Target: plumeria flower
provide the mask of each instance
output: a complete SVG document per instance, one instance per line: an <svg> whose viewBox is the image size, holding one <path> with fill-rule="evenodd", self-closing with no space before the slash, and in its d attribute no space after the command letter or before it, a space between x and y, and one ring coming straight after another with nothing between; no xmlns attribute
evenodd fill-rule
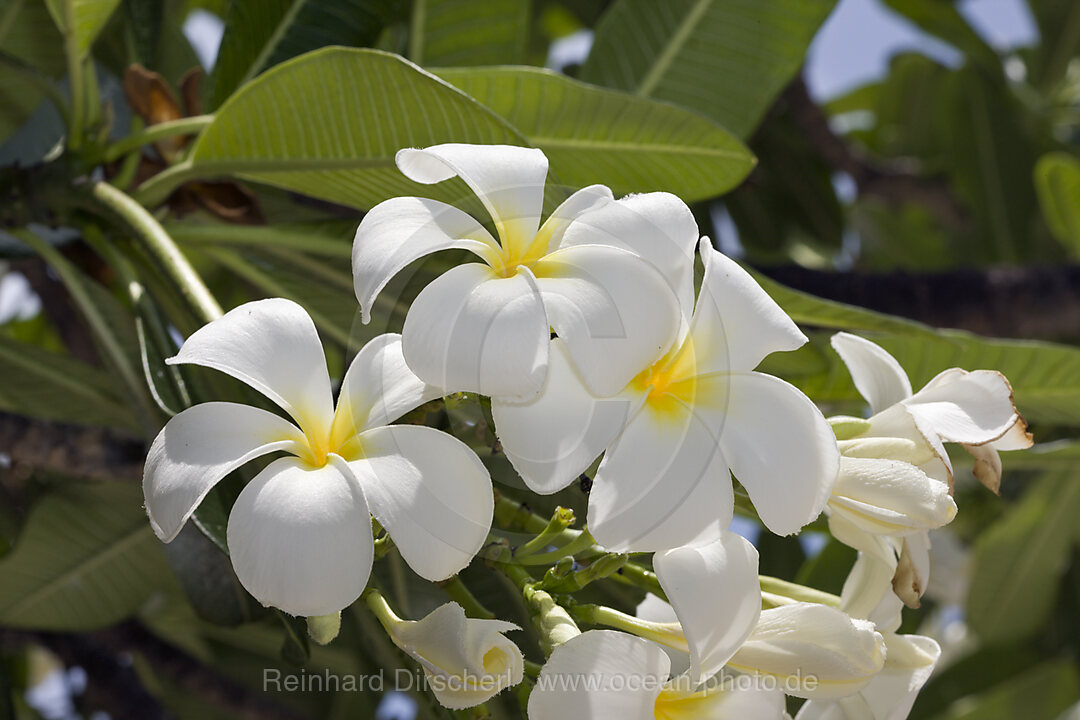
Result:
<svg viewBox="0 0 1080 720"><path fill-rule="evenodd" d="M433 185L459 176L479 198L493 221L497 239L477 220L451 205L418 197L398 197L379 204L366 214L356 232L352 257L355 289L365 323L378 294L392 277L416 259L441 250L463 248L483 261L455 266L425 287L408 310L402 334L403 353L410 368L427 382L455 391L471 391L492 396L531 397L541 388L547 371L550 328L558 334L591 389L603 396L619 391L643 366L653 363L670 343L678 327L676 300L661 271L610 238L627 233L659 239L673 222L685 222L682 203L669 194L653 193L621 205L616 227L596 226L608 216L582 221L588 210L614 202L610 189L597 184L574 193L540 224L548 162L541 150L518 147L447 144L420 149L403 149L395 156L398 168L413 181Z"/></svg>
<svg viewBox="0 0 1080 720"><path fill-rule="evenodd" d="M422 666L429 687L443 706L453 710L469 708L481 704L506 688L519 684L523 677L524 658L519 648L501 633L521 629L512 623L495 620L467 618L462 607L454 602L444 604L419 621L406 621L396 616L381 598L369 601L393 642Z"/></svg>
<svg viewBox="0 0 1080 720"><path fill-rule="evenodd" d="M733 509L732 472L747 490L765 526L781 536L794 533L821 513L837 475L839 456L834 435L818 408L791 384L753 370L769 353L796 349L807 341L789 317L739 265L712 248L707 238L702 238L699 251L706 271L695 307L684 307L686 317L679 338L658 362L645 366L614 396L605 399L593 393L575 369L570 351L561 338L554 340L548 377L540 396L526 403L494 398L491 409L503 450L531 489L542 494L557 492L578 477L602 452L605 456L596 473L589 500L588 527L599 543L615 551L660 551L687 545L704 545L719 537L731 522ZM696 226L680 240L691 247L698 241Z"/></svg>
<svg viewBox="0 0 1080 720"><path fill-rule="evenodd" d="M950 498L954 475L944 442L960 442L975 458L975 473L982 483L996 492L1001 484L1001 465L998 451L1030 447L1033 439L1015 405L1009 381L999 372L983 370L970 372L956 368L943 371L915 394L903 368L886 350L868 340L845 332L832 337L832 344L849 369L857 389L870 406L872 416L864 421L853 417L834 422L847 468L857 461L864 469L862 484L846 497L835 493L830 502L830 529L836 538L893 569L893 587L902 601L916 608L929 580L929 529L942 526L956 514ZM847 486L843 467L836 491L842 494ZM890 472L885 472L883 461L897 461Z"/></svg>
<svg viewBox="0 0 1080 720"><path fill-rule="evenodd" d="M555 648L542 670L531 693L527 710L529 720L742 720L746 718L765 720L781 720L784 716L784 699L780 691L748 687L690 689L670 680L670 660L659 645L639 637L611 630L591 630L573 638Z"/></svg>
<svg viewBox="0 0 1080 720"><path fill-rule="evenodd" d="M170 542L214 485L230 472L257 457L281 450L289 454L270 463L247 484L234 504L228 521L227 538L233 566L243 586L260 602L298 616L328 616L351 604L365 588L373 560L372 513L389 533L408 564L427 580L443 580L466 566L485 540L494 510L489 474L474 453L454 437L427 427L389 425L403 414L443 393L419 380L403 363L400 337L388 333L375 338L360 351L344 377L336 410L321 343L312 320L298 304L280 298L245 303L191 335L170 363L189 363L213 368L239 379L264 394L292 418L292 422L266 410L229 402L210 402L188 408L171 419L152 443L145 466L143 488L151 526L161 540Z"/></svg>

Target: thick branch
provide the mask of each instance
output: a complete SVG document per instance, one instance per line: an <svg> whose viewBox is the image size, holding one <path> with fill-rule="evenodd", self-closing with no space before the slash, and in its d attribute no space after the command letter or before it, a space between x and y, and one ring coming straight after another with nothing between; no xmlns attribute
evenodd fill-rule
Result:
<svg viewBox="0 0 1080 720"><path fill-rule="evenodd" d="M141 477L144 448L143 444L98 428L89 428L37 420L0 411L0 446L14 464L94 479L137 480Z"/></svg>

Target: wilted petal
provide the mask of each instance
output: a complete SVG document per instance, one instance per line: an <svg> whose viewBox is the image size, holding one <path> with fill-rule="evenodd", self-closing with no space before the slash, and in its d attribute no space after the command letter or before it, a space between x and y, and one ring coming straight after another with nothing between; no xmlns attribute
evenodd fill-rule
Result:
<svg viewBox="0 0 1080 720"><path fill-rule="evenodd" d="M228 523L227 538L233 566L241 583L259 602L297 616L320 616L338 612L356 600L364 589L371 569L373 554L370 513L361 489L332 463L315 469L295 458L281 458L270 464L245 486L233 506Z"/></svg>
<svg viewBox="0 0 1080 720"><path fill-rule="evenodd" d="M190 407L171 418L152 443L144 466L143 487L146 506L152 528L161 540L168 542L173 539L213 486L230 472L256 457L282 450L298 454L303 453L307 442L297 427L274 414L254 407L233 403L211 402Z"/></svg>
<svg viewBox="0 0 1080 720"><path fill-rule="evenodd" d="M869 532L881 534L908 534L914 531L940 527L950 522L955 517L957 509L947 485L931 478L911 463L894 460L843 457L841 461L841 470L829 503L834 513L842 514L855 525Z"/></svg>
<svg viewBox="0 0 1080 720"><path fill-rule="evenodd" d="M453 268L431 282L415 299L405 320L402 336L404 356L408 365L422 380L450 392L467 391L492 396L529 397L540 391L546 371L549 340L548 325L541 298L531 274L524 268L510 278L499 277L489 268L479 264L465 264Z"/></svg>
<svg viewBox="0 0 1080 720"><path fill-rule="evenodd" d="M756 626L761 610L761 596L758 577L758 552L750 542L735 533L725 532L722 538L704 546L684 547L656 554L654 564L657 576L674 609L687 641L691 657L691 682L694 687L715 675L749 636Z"/></svg>
<svg viewBox="0 0 1080 720"><path fill-rule="evenodd" d="M442 706L455 710L473 707L487 700L505 688L520 683L523 675L523 656L517 646L501 633L521 628L511 623L494 620L467 618L461 605L451 602L441 606L419 621L406 621L394 627L390 635L395 643L422 665L430 687Z"/></svg>
<svg viewBox="0 0 1080 720"><path fill-rule="evenodd" d="M560 247L600 244L626 249L648 261L666 278L668 286L676 297L684 315L689 316L692 310L694 293L693 272L694 253L700 236L697 224L690 210L682 200L670 193L655 192L627 196L615 202L601 205L577 218L566 230Z"/></svg>
<svg viewBox="0 0 1080 720"><path fill-rule="evenodd" d="M707 239L703 239L700 246L705 272L690 328L689 339L693 348L694 374L752 370L768 355L774 352L795 350L806 343L807 339L790 318L747 272L737 263L711 247Z"/></svg>
<svg viewBox="0 0 1080 720"><path fill-rule="evenodd" d="M443 432L428 427L403 425L371 429L358 437L362 458L349 460L348 466L363 489L372 513L388 533L405 560L420 576L432 581L444 580L467 566L484 542L491 525L494 504L490 476L478 457L461 441Z"/></svg>
<svg viewBox="0 0 1080 720"><path fill-rule="evenodd" d="M544 257L533 266L549 322L564 342L588 387L598 396L607 397L620 393L631 380L663 355L675 339L679 326L679 310L674 296L659 273L644 260L626 251L605 246L581 246L559 250Z"/></svg>
<svg viewBox="0 0 1080 720"><path fill-rule="evenodd" d="M908 376L893 356L876 344L862 337L844 332L833 334L831 344L846 365L857 389L870 406L872 413L877 413L912 396L912 389Z"/></svg>
<svg viewBox="0 0 1080 720"><path fill-rule="evenodd" d="M177 355L165 361L170 364L188 363L213 368L239 379L265 395L287 411L312 439L326 438L333 415L333 400L323 349L314 324L305 310L294 301L274 297L243 304L201 328L187 338Z"/></svg>
<svg viewBox="0 0 1080 720"><path fill-rule="evenodd" d="M809 603L796 603L762 611L757 628L732 659L728 666L741 672L766 674L776 678L786 694L813 699L830 699L852 694L864 687L884 666L885 642L870 621L855 619L832 607Z"/></svg>
<svg viewBox="0 0 1080 720"><path fill-rule="evenodd" d="M588 527L599 543L610 550L620 552L661 551L691 544L703 544L718 538L730 523L733 510L733 494L728 467L717 445L714 431L683 404L673 402L658 409L646 404L632 419L606 454L595 476L589 502Z"/></svg>
<svg viewBox="0 0 1080 720"><path fill-rule="evenodd" d="M611 443L626 423L636 403L631 397L596 398L587 389L574 367L564 343L560 338L551 341L548 372L541 393L532 402L492 398L492 414L496 431L505 453L530 489L541 494L555 493L576 480Z"/></svg>
<svg viewBox="0 0 1080 720"><path fill-rule="evenodd" d="M775 534L784 535L795 533L821 513L831 493L839 468L839 451L830 427L814 403L793 386L775 377L758 373L716 374L699 380L696 409L720 434L720 445L733 473L746 489L763 523Z"/></svg>
<svg viewBox="0 0 1080 720"><path fill-rule="evenodd" d="M500 247L478 221L455 207L433 200L414 197L398 197L378 204L365 215L356 232L352 252L352 268L355 293L361 307L363 323L369 322L372 307L378 295L390 279L412 262L434 252L455 248L469 250L483 258L493 260L500 255Z"/></svg>
<svg viewBox="0 0 1080 720"><path fill-rule="evenodd" d="M668 676L669 662L659 645L625 633L606 630L592 630L575 637L557 647L541 670L537 683L530 696L528 707L528 720L655 720L654 704Z"/></svg>
<svg viewBox="0 0 1080 720"><path fill-rule="evenodd" d="M361 349L350 365L342 382L331 435L331 447L339 447L357 434L371 428L390 424L406 413L427 402L442 397L443 391L438 387L424 383L406 365L402 351L401 335L387 333L372 339Z"/></svg>
<svg viewBox="0 0 1080 720"><path fill-rule="evenodd" d="M987 443L1001 438L1016 424L1019 417L1013 401L1012 390L1005 376L998 372L981 370L972 372L953 369L942 373L904 403L919 424L928 426L945 441L976 445Z"/></svg>
<svg viewBox="0 0 1080 720"><path fill-rule="evenodd" d="M894 593L909 607L918 608L929 581L930 569L930 539L927 531L922 531L904 537L893 581Z"/></svg>
<svg viewBox="0 0 1080 720"><path fill-rule="evenodd" d="M403 149L396 154L396 164L408 178L420 183L433 184L458 176L468 185L483 203L494 221L504 247L530 243L538 230L543 201L548 162L543 153L537 149L503 145L442 144L422 149Z"/></svg>

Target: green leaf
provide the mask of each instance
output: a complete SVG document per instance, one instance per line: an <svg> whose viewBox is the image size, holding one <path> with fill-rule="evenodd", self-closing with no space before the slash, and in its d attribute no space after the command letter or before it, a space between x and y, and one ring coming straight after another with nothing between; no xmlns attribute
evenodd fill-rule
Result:
<svg viewBox="0 0 1080 720"><path fill-rule="evenodd" d="M1042 212L1052 233L1070 252L1075 257L1080 257L1080 162L1069 154L1058 152L1042 156L1035 167L1035 185Z"/></svg>
<svg viewBox="0 0 1080 720"><path fill-rule="evenodd" d="M1075 518L1080 515L1080 481L1075 472L1064 470L1046 474L1026 492L1021 501L999 521L984 532L976 542L974 550L975 565L970 587L967 607L969 624L984 643L1000 643L1022 639L1036 632L1043 624L1054 605L1075 533Z"/></svg>
<svg viewBox="0 0 1080 720"><path fill-rule="evenodd" d="M1016 673L1007 681L975 697L967 697L951 706L945 713L935 716L935 720L1013 720L1018 717L1027 720L1053 720L1080 697L1080 682L1077 665L1072 660L1050 660L1030 669Z"/></svg>
<svg viewBox="0 0 1080 720"><path fill-rule="evenodd" d="M281 64L245 86L225 103L195 144L188 167L181 165L174 177L230 174L356 208L368 208L392 196L421 194L454 201L472 195L460 181L425 187L407 180L394 165L395 152L404 147L420 147L451 141L484 144L527 144L509 124L468 96L398 56L369 49L325 48Z"/></svg>
<svg viewBox="0 0 1080 720"><path fill-rule="evenodd" d="M534 145L546 152L557 180L573 188L599 183L612 187L616 194L662 190L674 193L689 202L719 195L738 184L754 166L753 157L743 144L718 125L700 115L663 103L582 83L553 72L537 68L507 67L486 69L472 68L437 69L437 74L509 121Z"/></svg>
<svg viewBox="0 0 1080 720"><path fill-rule="evenodd" d="M69 483L44 497L32 510L13 551L0 562L0 625L48 630L87 630L106 626L130 616L154 594L173 583L159 543L150 528L142 507L143 497L138 484L122 483L87 484Z"/></svg>
<svg viewBox="0 0 1080 720"><path fill-rule="evenodd" d="M109 19L120 3L120 0L44 0L57 26L63 34L74 33L76 41L76 48L80 58L86 56L98 35L104 28Z"/></svg>
<svg viewBox="0 0 1080 720"><path fill-rule="evenodd" d="M908 19L927 32L946 41L988 69L1000 72L1001 65L996 53L969 24L953 2L938 0L883 0L886 5Z"/></svg>
<svg viewBox="0 0 1080 720"><path fill-rule="evenodd" d="M1040 41L1036 48L1030 64L1033 82L1043 88L1052 89L1060 83L1065 76L1071 60L1080 54L1080 5L1073 0L1027 0L1030 6L1038 26Z"/></svg>
<svg viewBox="0 0 1080 720"><path fill-rule="evenodd" d="M0 374L5 380L0 386L0 408L6 411L47 420L84 425L103 425L130 430L138 430L138 424L130 410L117 397L121 391L108 373L65 355L13 340L0 335Z"/></svg>
<svg viewBox="0 0 1080 720"><path fill-rule="evenodd" d="M62 39L44 4L38 1L16 0L0 0L0 45L5 56L30 66L47 78L57 78L63 75L65 64ZM45 98L46 94L38 81L28 73L12 70L12 63L4 62L0 71L0 141L5 140L26 122Z"/></svg>
<svg viewBox="0 0 1080 720"><path fill-rule="evenodd" d="M604 14L596 28L595 43L581 74L583 80L629 91L637 95L666 100L694 109L721 123L740 138L749 136L773 100L801 66L810 41L835 4L835 0L671 0L662 3L646 0L619 0Z"/></svg>
<svg viewBox="0 0 1080 720"><path fill-rule="evenodd" d="M383 29L396 15L395 3L390 0L231 0L218 57L210 80L209 110L217 108L237 89L269 68L300 54L329 45L362 46L372 45Z"/></svg>
<svg viewBox="0 0 1080 720"><path fill-rule="evenodd" d="M531 0L486 0L479 2L472 0L413 0L409 49L409 56L415 63L429 66L518 64L523 62L528 36Z"/></svg>

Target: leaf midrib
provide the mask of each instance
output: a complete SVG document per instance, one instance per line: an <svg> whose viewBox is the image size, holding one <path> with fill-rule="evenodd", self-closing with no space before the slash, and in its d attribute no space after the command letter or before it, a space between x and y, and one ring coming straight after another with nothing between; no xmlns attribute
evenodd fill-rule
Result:
<svg viewBox="0 0 1080 720"><path fill-rule="evenodd" d="M649 71L642 80L635 92L637 96L647 97L651 95L666 73L700 19L712 4L712 0L699 0L693 9L687 13Z"/></svg>

